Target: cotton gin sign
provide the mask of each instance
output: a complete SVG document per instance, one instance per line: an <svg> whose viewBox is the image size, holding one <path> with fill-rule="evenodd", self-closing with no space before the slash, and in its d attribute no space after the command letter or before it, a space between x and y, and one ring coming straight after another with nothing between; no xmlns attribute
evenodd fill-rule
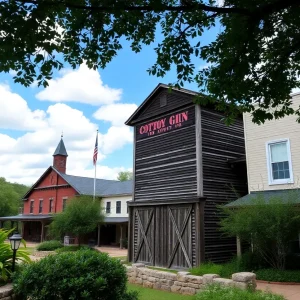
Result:
<svg viewBox="0 0 300 300"><path fill-rule="evenodd" d="M193 124L194 117L193 119L191 115L190 116L191 112L188 110L184 110L184 111L172 114L157 120L138 126L137 131L137 138L139 139L153 136L171 131Z"/></svg>

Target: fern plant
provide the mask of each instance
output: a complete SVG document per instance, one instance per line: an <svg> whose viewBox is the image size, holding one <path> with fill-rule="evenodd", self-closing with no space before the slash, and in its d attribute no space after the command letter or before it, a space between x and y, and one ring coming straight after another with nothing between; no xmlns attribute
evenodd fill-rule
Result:
<svg viewBox="0 0 300 300"><path fill-rule="evenodd" d="M10 279L12 272L12 262L13 252L11 249L10 244L6 242L7 239L14 229L8 230L0 229L0 281L2 281L6 282ZM16 263L27 263L31 261L29 255L29 253L25 250L21 250L21 249L17 251L16 256ZM26 247L26 244L24 240L21 240L22 244Z"/></svg>

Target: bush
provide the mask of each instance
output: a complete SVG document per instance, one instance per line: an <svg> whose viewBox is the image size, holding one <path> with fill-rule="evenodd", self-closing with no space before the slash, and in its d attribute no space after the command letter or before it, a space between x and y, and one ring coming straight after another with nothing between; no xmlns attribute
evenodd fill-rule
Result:
<svg viewBox="0 0 300 300"><path fill-rule="evenodd" d="M85 246L80 246L74 245L72 246L64 246L56 250L57 253L72 252L78 251L81 250L93 250L95 249Z"/></svg>
<svg viewBox="0 0 300 300"><path fill-rule="evenodd" d="M258 291L254 292L246 290L242 290L237 288L229 287L225 287L218 285L210 285L202 291L197 294L196 299L197 300L284 300L284 297L280 295L275 295L270 293Z"/></svg>
<svg viewBox="0 0 300 300"><path fill-rule="evenodd" d="M62 244L60 241L53 240L51 241L47 241L43 242L37 246L37 250L40 251L53 251L64 246Z"/></svg>
<svg viewBox="0 0 300 300"><path fill-rule="evenodd" d="M300 270L287 270L281 271L283 270L269 269L262 269L256 271L257 279L260 280L278 282L300 282Z"/></svg>
<svg viewBox="0 0 300 300"><path fill-rule="evenodd" d="M21 272L15 274L13 282L15 292L20 299L43 300L49 300L53 299L61 300L70 299L79 300L83 299L108 300L134 300L138 299L137 294L133 292L127 292L126 288L127 278L126 270L119 260L110 258L107 254L94 251L81 250L71 253L63 253L47 257L39 261L24 267Z"/></svg>

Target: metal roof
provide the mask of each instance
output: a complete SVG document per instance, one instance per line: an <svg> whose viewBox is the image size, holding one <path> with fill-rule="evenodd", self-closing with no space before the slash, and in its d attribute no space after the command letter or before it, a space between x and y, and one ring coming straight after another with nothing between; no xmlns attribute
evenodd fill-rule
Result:
<svg viewBox="0 0 300 300"><path fill-rule="evenodd" d="M105 223L124 223L128 222L128 217L105 217L104 222Z"/></svg>
<svg viewBox="0 0 300 300"><path fill-rule="evenodd" d="M64 143L62 137L61 139L53 155L53 156L60 155L64 156L68 156Z"/></svg>
<svg viewBox="0 0 300 300"><path fill-rule="evenodd" d="M53 217L53 215L41 215L43 214L37 215L30 214L28 215L20 215L12 216L0 217L0 221L34 221L51 220Z"/></svg>
<svg viewBox="0 0 300 300"><path fill-rule="evenodd" d="M232 208L250 205L254 205L256 199L263 199L265 203L269 203L270 200L276 198L284 199L286 202L291 201L292 201L296 204L300 204L300 189L286 189L284 190L274 190L258 191L254 191L249 194L242 197L226 205L226 207L232 207Z"/></svg>
<svg viewBox="0 0 300 300"><path fill-rule="evenodd" d="M107 196L128 195L132 195L133 191L133 181L131 180L121 182L116 180L96 179L96 196L104 197ZM79 194L84 195L93 195L94 191L94 178L83 177L64 174L59 172L56 170L62 178L66 180L73 188L77 190Z"/></svg>

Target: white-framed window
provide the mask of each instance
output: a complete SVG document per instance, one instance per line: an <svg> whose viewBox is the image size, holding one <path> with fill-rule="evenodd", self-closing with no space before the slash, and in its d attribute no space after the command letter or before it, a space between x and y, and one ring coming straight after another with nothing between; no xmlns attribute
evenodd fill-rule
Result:
<svg viewBox="0 0 300 300"><path fill-rule="evenodd" d="M34 200L32 200L34 199L30 200L30 214L33 214L34 210Z"/></svg>
<svg viewBox="0 0 300 300"><path fill-rule="evenodd" d="M106 202L106 214L110 214L111 212L111 202Z"/></svg>
<svg viewBox="0 0 300 300"><path fill-rule="evenodd" d="M67 204L68 197L63 197L62 200L63 200L62 207L62 211L65 211Z"/></svg>
<svg viewBox="0 0 300 300"><path fill-rule="evenodd" d="M271 141L266 143L267 164L268 168L268 176L270 185L277 184L282 184L293 183L293 179L292 164L291 158L290 143L289 139L281 139L279 140Z"/></svg>
<svg viewBox="0 0 300 300"><path fill-rule="evenodd" d="M120 214L121 212L121 201L116 201L116 214Z"/></svg>

